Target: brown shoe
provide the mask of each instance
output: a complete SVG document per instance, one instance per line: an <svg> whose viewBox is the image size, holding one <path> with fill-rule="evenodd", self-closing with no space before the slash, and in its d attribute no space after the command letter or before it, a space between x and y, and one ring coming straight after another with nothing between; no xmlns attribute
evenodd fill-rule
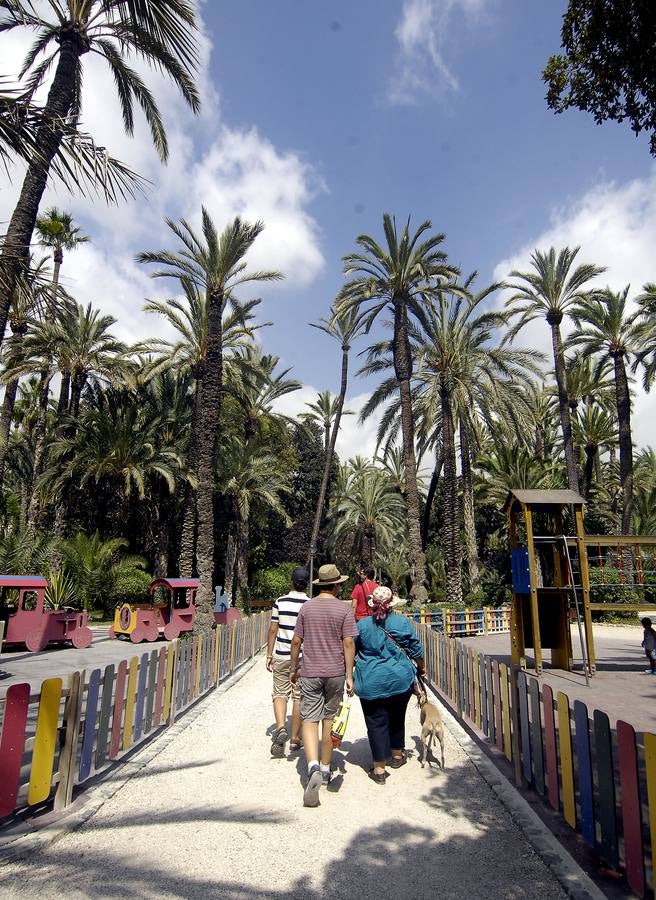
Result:
<svg viewBox="0 0 656 900"><path fill-rule="evenodd" d="M375 773L372 768L368 773L368 777L376 783L383 785L385 784L389 773L386 772L382 773Z"/></svg>
<svg viewBox="0 0 656 900"><path fill-rule="evenodd" d="M392 756L392 759L390 763L390 767L396 769L400 768L407 763L407 755L404 751L403 754L399 757Z"/></svg>

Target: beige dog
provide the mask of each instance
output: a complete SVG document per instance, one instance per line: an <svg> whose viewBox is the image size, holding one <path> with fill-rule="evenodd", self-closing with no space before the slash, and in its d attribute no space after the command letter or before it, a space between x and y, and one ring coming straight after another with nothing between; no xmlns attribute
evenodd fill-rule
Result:
<svg viewBox="0 0 656 900"><path fill-rule="evenodd" d="M436 738L440 745L441 755L441 767L443 771L445 767L444 756L444 733L443 724L440 712L436 705L428 701L427 695L424 691L418 698L419 705L421 710L420 715L420 722L422 726L421 738L422 748L422 754L421 765L423 769L429 751L431 751L433 738Z"/></svg>

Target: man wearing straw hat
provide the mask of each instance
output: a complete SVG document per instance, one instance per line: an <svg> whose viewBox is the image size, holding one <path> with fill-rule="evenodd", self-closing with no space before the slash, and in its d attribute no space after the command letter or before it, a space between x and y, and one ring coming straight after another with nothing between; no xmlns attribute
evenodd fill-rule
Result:
<svg viewBox="0 0 656 900"><path fill-rule="evenodd" d="M332 754L331 725L346 687L348 695L353 696L353 668L355 653L354 639L358 632L351 606L341 601L339 597L347 577L342 575L334 564L320 566L314 585L320 587L317 596L305 602L300 608L291 648L291 680L294 684L300 676L303 741L308 769L308 779L304 794L304 806L315 807L319 805L319 787L330 782L330 763ZM322 721L321 749L318 724ZM301 645L303 652L300 668L298 662Z"/></svg>

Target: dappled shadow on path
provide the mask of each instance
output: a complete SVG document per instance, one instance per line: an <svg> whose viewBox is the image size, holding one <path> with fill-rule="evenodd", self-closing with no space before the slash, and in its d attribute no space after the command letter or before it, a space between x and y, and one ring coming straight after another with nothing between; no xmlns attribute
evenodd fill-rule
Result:
<svg viewBox="0 0 656 900"><path fill-rule="evenodd" d="M4 898L86 897L113 900L132 898L224 898L228 900L353 899L462 897L466 898L491 896L513 900L557 900L565 895L469 763L447 764L447 771L425 769L420 780L406 777L419 762L414 759L392 776L405 792L402 810L390 789L367 783L365 807L355 810L339 798L312 811L299 808L290 821L266 810L266 797L260 807L222 806L208 798L204 805L177 805L124 815L118 810L101 810L83 827L86 836L68 835L44 850L0 871ZM367 741L344 743L338 755L348 761L342 794L356 787L351 780L365 777L352 763L368 766ZM372 825L355 829L351 820L354 814L360 822L370 820ZM216 823L228 823L230 828L216 831ZM340 847L331 857L329 847Z"/></svg>

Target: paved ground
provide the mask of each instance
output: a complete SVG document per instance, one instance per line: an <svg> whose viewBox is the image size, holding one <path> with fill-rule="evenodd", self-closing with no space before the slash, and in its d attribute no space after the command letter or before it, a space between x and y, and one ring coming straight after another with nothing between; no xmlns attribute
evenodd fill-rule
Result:
<svg viewBox="0 0 656 900"><path fill-rule="evenodd" d="M2 898L163 898L312 898L436 898L562 898L566 894L449 731L446 738L446 770L421 769L415 756L380 787L365 776L370 757L358 701L354 701L346 740L334 757L339 770L329 789L322 789L319 809L304 809L301 804L303 757L271 761L266 726L271 723L270 680L261 657L235 688L204 700L200 714L76 832L66 834L45 849L0 869ZM410 704L406 745L412 748L419 729L417 708Z"/></svg>
<svg viewBox="0 0 656 900"><path fill-rule="evenodd" d="M69 645L50 647L39 653L31 653L23 648L4 649L0 658L0 701L6 694L7 689L11 684L29 682L33 689L37 689L43 680L50 677L61 676L84 669L88 672L95 667L103 668L107 665L159 648L167 642L163 639L153 643L134 644L125 639L110 639L107 632L108 626L92 627L94 636L91 646L84 650L77 650Z"/></svg>
<svg viewBox="0 0 656 900"><path fill-rule="evenodd" d="M613 726L618 718L629 722L639 731L650 731L656 733L656 676L644 674L647 662L641 647L642 629L639 623L634 627L610 625L594 625L595 649L597 660L597 672L587 688L582 669L582 660L577 628L572 628L572 643L577 671L568 672L546 668L540 680L550 685L554 691L564 691L572 702L575 698L584 701L591 712L595 708L606 711ZM510 662L510 636L505 634L465 638L467 644L504 662ZM550 666L550 651L544 651L545 665ZM532 651L527 651L529 665L533 664Z"/></svg>

